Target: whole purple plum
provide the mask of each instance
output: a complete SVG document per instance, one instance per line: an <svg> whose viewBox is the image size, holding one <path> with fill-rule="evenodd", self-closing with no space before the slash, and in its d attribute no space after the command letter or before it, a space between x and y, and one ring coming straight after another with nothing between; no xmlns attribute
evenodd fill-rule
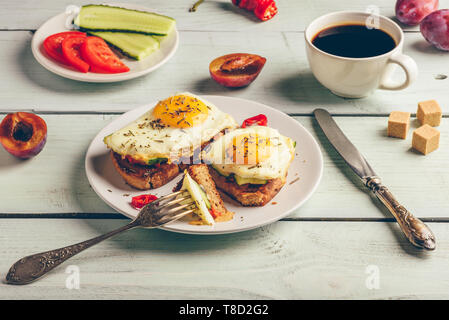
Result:
<svg viewBox="0 0 449 320"><path fill-rule="evenodd" d="M434 12L430 14L421 22L420 26L420 30L422 34L426 40L437 48L442 50L449 51L449 9L443 9Z"/></svg>
<svg viewBox="0 0 449 320"><path fill-rule="evenodd" d="M417 25L429 14L433 12L438 9L439 1L437 0L397 0L395 9L396 13L396 16L399 21L407 25Z"/></svg>

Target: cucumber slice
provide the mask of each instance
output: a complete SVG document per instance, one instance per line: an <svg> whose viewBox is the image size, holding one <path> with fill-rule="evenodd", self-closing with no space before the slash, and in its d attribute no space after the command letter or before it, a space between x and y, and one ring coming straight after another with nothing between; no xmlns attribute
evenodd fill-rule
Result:
<svg viewBox="0 0 449 320"><path fill-rule="evenodd" d="M205 193L198 184L191 178L189 174L185 170L185 175L183 180L183 184L181 188L183 190L187 190L190 194L195 202L197 209L193 212L200 217L203 222L209 225L213 225L215 222L212 216L209 211L210 204L205 195ZM208 202L209 204L209 209L208 206Z"/></svg>
<svg viewBox="0 0 449 320"><path fill-rule="evenodd" d="M167 162L168 159L166 158L156 158L148 160L147 165L149 165L150 166L155 164Z"/></svg>
<svg viewBox="0 0 449 320"><path fill-rule="evenodd" d="M218 172L216 173L218 173L222 176L227 177L229 177L230 174L225 173L220 171L220 169L213 164L211 165L213 169L216 169L214 170Z"/></svg>
<svg viewBox="0 0 449 320"><path fill-rule="evenodd" d="M102 32L90 31L89 34L100 37L107 42L118 49L124 54L129 57L133 58L137 60L141 60L145 58L159 48L159 41L153 37L148 35L135 33L115 32Z"/></svg>
<svg viewBox="0 0 449 320"><path fill-rule="evenodd" d="M163 41L163 40L167 38L167 36L163 36L153 35L151 36L159 42L159 43Z"/></svg>
<svg viewBox="0 0 449 320"><path fill-rule="evenodd" d="M238 185L248 184L253 184L260 185L265 184L269 181L266 180L254 178L244 178L237 175L234 175L235 180Z"/></svg>
<svg viewBox="0 0 449 320"><path fill-rule="evenodd" d="M203 187L197 184L199 186L203 199L205 202L208 209L211 209L211 205L207 197L207 195L203 188L201 188Z"/></svg>
<svg viewBox="0 0 449 320"><path fill-rule="evenodd" d="M159 35L167 35L172 31L176 23L173 18L154 13L134 10L105 5L86 5L81 7L81 9L78 15L74 20L74 24L87 31L117 31Z"/></svg>

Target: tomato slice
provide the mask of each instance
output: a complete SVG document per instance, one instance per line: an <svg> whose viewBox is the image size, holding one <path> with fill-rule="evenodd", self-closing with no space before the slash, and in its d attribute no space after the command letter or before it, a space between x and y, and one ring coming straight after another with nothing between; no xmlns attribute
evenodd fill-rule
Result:
<svg viewBox="0 0 449 320"><path fill-rule="evenodd" d="M86 34L82 32L74 31L70 31L68 32L63 32L51 35L44 40L43 45L46 53L53 59L59 62L65 64L69 64L64 57L62 50L62 46L61 45L63 40L71 36L86 36Z"/></svg>
<svg viewBox="0 0 449 320"><path fill-rule="evenodd" d="M89 64L84 61L81 57L80 48L81 46L87 38L82 36L72 36L67 38L62 41L62 51L65 58L71 66L82 72L87 73L90 67Z"/></svg>
<svg viewBox="0 0 449 320"><path fill-rule="evenodd" d="M101 73L119 73L126 72L130 70L114 53L103 39L96 37L87 37L85 41L81 47L81 54L83 58L91 65L91 71Z"/></svg>

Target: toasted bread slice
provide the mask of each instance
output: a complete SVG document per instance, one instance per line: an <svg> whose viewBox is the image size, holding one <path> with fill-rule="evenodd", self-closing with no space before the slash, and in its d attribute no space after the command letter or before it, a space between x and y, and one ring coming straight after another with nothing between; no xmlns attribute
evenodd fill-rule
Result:
<svg viewBox="0 0 449 320"><path fill-rule="evenodd" d="M214 219L217 222L222 222L230 220L233 218L234 212L228 211L224 204L219 192L217 191L214 180L212 179L211 172L214 169L209 169L208 165L204 164L196 164L188 167L187 170L188 174L200 185L205 192L209 202L211 206L211 209L215 216ZM182 179L173 190L173 192L180 190L183 183Z"/></svg>
<svg viewBox="0 0 449 320"><path fill-rule="evenodd" d="M115 168L126 182L133 187L142 190L146 190L158 188L164 185L176 177L179 173L179 165L163 163L158 166L148 166L136 164L132 164L115 152L111 151L111 157Z"/></svg>
<svg viewBox="0 0 449 320"><path fill-rule="evenodd" d="M260 185L247 184L239 185L233 180L221 175L214 169L210 168L210 174L217 187L229 196L244 206L263 206L273 199L275 195L279 192L284 185L286 180L278 178L269 180L266 184Z"/></svg>
<svg viewBox="0 0 449 320"><path fill-rule="evenodd" d="M158 188L164 185L176 177L181 172L185 170L190 164L199 162L198 158L202 150L208 146L212 141L225 133L225 129L221 131L209 141L202 144L201 147L195 150L192 156L185 159L180 158L178 163L170 163L172 164L165 163L159 164L157 167L153 166L149 166L131 163L124 158L119 154L111 150L111 157L115 168L126 182L135 188L142 190L146 190Z"/></svg>
<svg viewBox="0 0 449 320"><path fill-rule="evenodd" d="M234 213L227 210L219 193L216 188L215 183L212 178L210 172L211 169L205 164L191 165L187 170L189 174L204 190L210 203L212 211L215 216L215 221L219 222L223 221L227 221L233 218Z"/></svg>

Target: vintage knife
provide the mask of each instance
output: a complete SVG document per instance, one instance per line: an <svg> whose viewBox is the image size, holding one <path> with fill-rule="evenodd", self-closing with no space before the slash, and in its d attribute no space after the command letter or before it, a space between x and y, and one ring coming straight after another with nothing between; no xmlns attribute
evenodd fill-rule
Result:
<svg viewBox="0 0 449 320"><path fill-rule="evenodd" d="M382 184L380 179L362 155L343 133L329 113L323 109L315 109L314 113L316 120L326 136L333 146L355 173L361 178L364 183L390 211L397 221L401 229L411 243L418 247L430 250L434 250L436 246L435 238L431 230L419 219L415 217L395 199L391 192Z"/></svg>

